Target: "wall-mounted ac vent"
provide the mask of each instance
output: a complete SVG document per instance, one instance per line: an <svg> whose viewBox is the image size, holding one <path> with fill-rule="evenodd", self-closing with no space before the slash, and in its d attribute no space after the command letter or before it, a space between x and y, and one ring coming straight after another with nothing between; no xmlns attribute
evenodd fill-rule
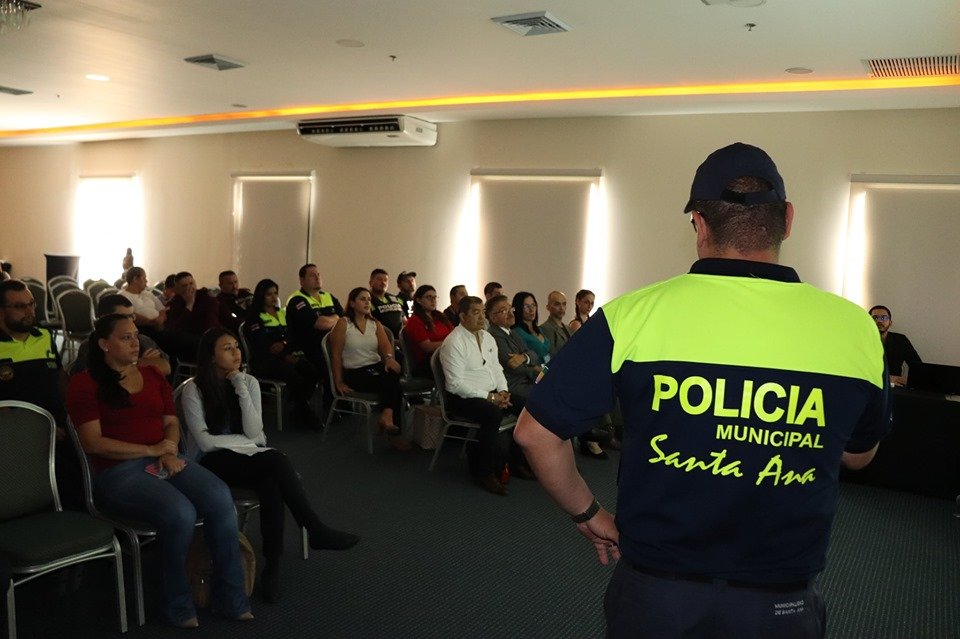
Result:
<svg viewBox="0 0 960 639"><path fill-rule="evenodd" d="M386 116L354 117L308 120L299 122L297 126L299 135L308 141L335 147L425 146L434 146L437 140L437 128L435 124L409 116L401 115L388 115Z"/></svg>
<svg viewBox="0 0 960 639"><path fill-rule="evenodd" d="M214 70L221 71L245 67L244 63L230 59L218 54L206 54L195 56L184 58L186 62Z"/></svg>
<svg viewBox="0 0 960 639"><path fill-rule="evenodd" d="M33 91L18 89L4 86L0 86L0 93L4 93L12 95L24 95L33 93Z"/></svg>
<svg viewBox="0 0 960 639"><path fill-rule="evenodd" d="M569 26L546 11L536 12L490 18L492 20L524 36L529 36L567 32L571 30Z"/></svg>
<svg viewBox="0 0 960 639"><path fill-rule="evenodd" d="M913 77L951 75L960 75L960 54L904 58L868 59L862 61L866 70L871 77L887 78L894 77Z"/></svg>

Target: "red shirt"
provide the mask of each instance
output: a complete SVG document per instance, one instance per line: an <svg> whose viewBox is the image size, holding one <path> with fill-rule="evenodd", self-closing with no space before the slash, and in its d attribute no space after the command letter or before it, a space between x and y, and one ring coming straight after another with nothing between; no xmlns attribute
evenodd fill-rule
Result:
<svg viewBox="0 0 960 639"><path fill-rule="evenodd" d="M428 331L422 319L416 315L411 315L405 326L404 331L411 345L411 349L414 360L420 362L427 358L427 354L418 346L425 341L433 341L442 342L453 329L440 311L433 311L431 315L433 322L433 329Z"/></svg>
<svg viewBox="0 0 960 639"><path fill-rule="evenodd" d="M164 438L164 415L176 415L171 387L163 376L152 366L138 366L145 384L140 392L130 395L130 407L115 408L97 399L97 383L87 371L73 375L70 379L67 391L66 406L73 424L77 427L90 421L99 420L102 436L126 442L147 445L155 444ZM103 470L121 461L91 455L91 464L95 470Z"/></svg>

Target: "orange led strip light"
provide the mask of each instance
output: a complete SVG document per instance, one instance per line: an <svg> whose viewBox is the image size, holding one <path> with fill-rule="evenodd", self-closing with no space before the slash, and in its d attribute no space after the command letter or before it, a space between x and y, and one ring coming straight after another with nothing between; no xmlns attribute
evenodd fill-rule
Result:
<svg viewBox="0 0 960 639"><path fill-rule="evenodd" d="M688 96L823 92L893 89L906 89L960 86L960 75L923 77L771 82L767 83L743 83L609 89L596 89L442 97L344 104L312 105L282 108L182 116L163 117L124 121L34 129L0 131L0 138L12 138L42 135L73 134L104 131L166 127L202 123L211 123L369 111L387 111L443 107L559 101Z"/></svg>

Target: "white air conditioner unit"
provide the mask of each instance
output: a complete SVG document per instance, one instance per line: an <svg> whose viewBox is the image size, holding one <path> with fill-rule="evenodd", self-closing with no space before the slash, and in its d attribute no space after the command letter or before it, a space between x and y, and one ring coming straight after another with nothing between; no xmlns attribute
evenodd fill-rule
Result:
<svg viewBox="0 0 960 639"><path fill-rule="evenodd" d="M434 146L437 140L437 128L435 124L409 116L401 115L389 115L385 116L354 117L298 121L298 132L302 138L311 142L337 147L423 146Z"/></svg>

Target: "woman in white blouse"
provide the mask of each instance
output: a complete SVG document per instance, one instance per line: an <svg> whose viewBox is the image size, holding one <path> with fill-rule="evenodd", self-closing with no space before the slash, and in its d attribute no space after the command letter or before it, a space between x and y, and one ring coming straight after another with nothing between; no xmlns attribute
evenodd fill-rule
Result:
<svg viewBox="0 0 960 639"><path fill-rule="evenodd" d="M308 531L310 546L315 549L346 550L360 541L358 536L333 529L323 524L313 509L290 459L279 450L267 447L263 427L260 389L257 380L241 371L242 356L236 336L224 328L211 328L201 337L197 356L198 374L184 385L181 400L184 418L189 432L188 453L230 486L247 488L255 491L260 502L260 516L265 564L261 577L261 592L266 601L277 601L280 597L279 560L282 550L285 504L298 524Z"/></svg>
<svg viewBox="0 0 960 639"><path fill-rule="evenodd" d="M392 446L399 450L409 450L411 446L402 436L400 426L402 394L400 383L401 366L395 359L393 346L382 324L372 317L371 293L367 288L357 287L349 293L345 313L332 330L328 339L334 382L338 391L344 394L356 391L377 394L380 400L379 428L388 434Z"/></svg>

